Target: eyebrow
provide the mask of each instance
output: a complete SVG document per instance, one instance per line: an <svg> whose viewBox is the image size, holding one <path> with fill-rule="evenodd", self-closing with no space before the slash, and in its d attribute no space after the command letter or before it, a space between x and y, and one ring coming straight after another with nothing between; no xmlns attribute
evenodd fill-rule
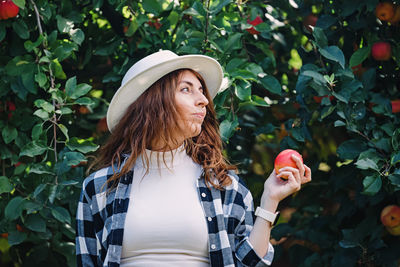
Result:
<svg viewBox="0 0 400 267"><path fill-rule="evenodd" d="M183 80L184 81L180 81L179 84L183 83L187 83L189 85L193 87L194 86L192 82ZM203 89L202 85L201 87L200 85L199 89Z"/></svg>

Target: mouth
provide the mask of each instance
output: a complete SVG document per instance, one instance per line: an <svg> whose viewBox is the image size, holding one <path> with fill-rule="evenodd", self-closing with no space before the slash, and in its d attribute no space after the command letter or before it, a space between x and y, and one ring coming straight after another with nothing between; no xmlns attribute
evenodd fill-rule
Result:
<svg viewBox="0 0 400 267"><path fill-rule="evenodd" d="M192 115L195 117L200 119L204 119L204 118L206 114L203 112L199 112L201 113L193 113Z"/></svg>

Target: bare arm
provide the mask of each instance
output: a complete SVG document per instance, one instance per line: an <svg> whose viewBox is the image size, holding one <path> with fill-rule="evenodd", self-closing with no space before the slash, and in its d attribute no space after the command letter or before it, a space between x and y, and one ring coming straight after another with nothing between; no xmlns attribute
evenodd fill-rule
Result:
<svg viewBox="0 0 400 267"><path fill-rule="evenodd" d="M290 167L285 167L281 169L279 175L276 175L274 170L264 184L264 191L260 203L260 207L268 211L275 213L277 209L279 202L293 193L301 189L301 185L310 181L311 181L311 171L309 167L301 163L300 159L295 156L291 156L296 162L298 169ZM271 223L259 217L257 217L249 237L249 241L258 255L262 258L268 251L271 230ZM279 178L283 175L287 175L289 179L285 181Z"/></svg>

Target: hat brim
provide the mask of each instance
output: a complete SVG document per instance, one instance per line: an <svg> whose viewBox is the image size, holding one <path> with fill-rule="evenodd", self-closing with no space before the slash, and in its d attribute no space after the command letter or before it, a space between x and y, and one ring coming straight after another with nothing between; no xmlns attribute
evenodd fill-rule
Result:
<svg viewBox="0 0 400 267"><path fill-rule="evenodd" d="M211 97L214 98L220 88L223 77L223 72L219 63L214 59L210 57L202 55L187 55L177 57L146 69L145 69L127 82L117 90L110 103L107 113L107 123L110 133L118 123L125 113L128 107L145 91L154 83L162 77L175 70L182 69L191 69L197 72L201 75L205 82Z"/></svg>

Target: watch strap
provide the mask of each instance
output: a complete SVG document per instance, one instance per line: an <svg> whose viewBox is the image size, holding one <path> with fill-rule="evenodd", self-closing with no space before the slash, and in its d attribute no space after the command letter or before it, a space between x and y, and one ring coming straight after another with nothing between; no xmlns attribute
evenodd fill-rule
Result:
<svg viewBox="0 0 400 267"><path fill-rule="evenodd" d="M262 218L267 221L271 223L272 226L274 226L278 220L280 214L279 211L275 213L271 212L261 208L262 207L257 207L256 212L255 210L255 215Z"/></svg>

